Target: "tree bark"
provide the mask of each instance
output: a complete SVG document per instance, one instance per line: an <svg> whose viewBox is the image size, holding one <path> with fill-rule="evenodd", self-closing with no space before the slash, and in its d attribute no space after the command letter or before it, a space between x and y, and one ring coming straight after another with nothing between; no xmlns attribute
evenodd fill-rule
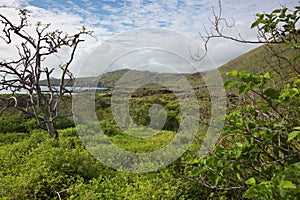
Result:
<svg viewBox="0 0 300 200"><path fill-rule="evenodd" d="M50 136L55 139L58 139L58 134L57 130L55 126L55 123L53 122L46 122L46 124L47 130Z"/></svg>

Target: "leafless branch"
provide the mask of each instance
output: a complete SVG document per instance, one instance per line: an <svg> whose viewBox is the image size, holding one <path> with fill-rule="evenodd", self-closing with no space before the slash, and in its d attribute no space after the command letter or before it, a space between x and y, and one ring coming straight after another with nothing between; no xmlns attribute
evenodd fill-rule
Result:
<svg viewBox="0 0 300 200"><path fill-rule="evenodd" d="M28 97L29 99L27 107L19 106L17 99L18 98L12 97L15 102L15 107L27 114L36 118L40 124L45 123L47 127L49 134L54 137L58 137L55 125L55 121L59 114L59 105L64 94L71 92L66 88L68 85L74 78L69 68L74 59L75 53L79 44L84 41L81 38L82 35L91 35L92 31L87 31L84 27L74 35L69 35L60 30L48 31L50 24L43 24L40 22L37 23L35 29L35 34L28 34L25 29L28 25L28 16L26 10L20 10L19 16L20 20L18 25L14 25L9 19L2 14L0 14L0 25L4 34L1 38L3 40L8 44L13 42L12 37L13 35L19 37L22 41L20 45L16 45L18 53L18 59L10 61L0 61L0 88L5 89L9 89L13 94L21 89L27 91ZM54 68L43 67L43 61L50 55L56 55L63 46L71 49L70 57L64 65L63 63L60 67L62 71L58 88L54 88L52 84L51 78ZM46 83L48 90L48 94L46 94L42 91L41 84L41 78L46 77ZM41 113L38 112L39 109Z"/></svg>
<svg viewBox="0 0 300 200"><path fill-rule="evenodd" d="M188 181L199 183L204 186L210 189L215 190L215 189L225 191L233 190L242 189L246 187L244 186L240 186L242 185L228 187L216 186L209 183L203 179L197 179L187 178Z"/></svg>

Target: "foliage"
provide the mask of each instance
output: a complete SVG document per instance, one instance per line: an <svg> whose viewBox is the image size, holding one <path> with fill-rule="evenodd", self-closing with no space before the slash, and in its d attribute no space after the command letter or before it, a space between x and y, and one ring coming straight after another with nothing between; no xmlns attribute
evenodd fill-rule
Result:
<svg viewBox="0 0 300 200"><path fill-rule="evenodd" d="M28 133L33 130L41 128L41 129L45 129L47 128L43 125L39 125L37 120L33 118L31 118L23 114L19 115L12 115L4 117L0 117L0 133L24 132ZM65 118L59 118L56 123L56 127L59 129L63 129L76 126L74 124L74 123L73 119L69 117Z"/></svg>
<svg viewBox="0 0 300 200"><path fill-rule="evenodd" d="M134 174L119 172L106 167L94 159L84 147L81 141L77 136L75 127L58 131L61 139L57 140L47 137L44 130L35 130L28 134L21 134L9 133L0 135L0 198L5 199L111 199L183 199L199 195L199 188L192 183L187 182L174 171L179 168L176 164L157 172L142 174ZM125 142L122 144L130 149L138 148L141 149L146 148L137 141L131 144ZM155 148L160 141L158 140L148 146L151 149ZM19 140L12 140L15 136Z"/></svg>
<svg viewBox="0 0 300 200"><path fill-rule="evenodd" d="M226 123L222 137L217 146L210 156L199 160L195 163L197 167L193 169L192 177L202 177L196 180L200 183L205 185L216 194L220 193L228 197L238 197L266 199L279 199L277 198L292 199L300 195L299 189L300 181L299 167L300 161L300 137L299 133L300 115L300 86L298 77L292 84L286 84L283 88L275 89L267 85L271 78L270 72L262 75L245 72L240 72L234 71L227 74L236 78L236 81L229 81L224 84L226 88L236 87L241 100L247 98L244 103L245 105L237 109L233 109L226 117Z"/></svg>
<svg viewBox="0 0 300 200"><path fill-rule="evenodd" d="M14 132L26 132L27 130L24 124L25 122L26 124L26 118L25 120L22 116L16 115L11 115L13 116L1 117L0 120L0 131L1 133Z"/></svg>
<svg viewBox="0 0 300 200"><path fill-rule="evenodd" d="M72 117L60 117L62 118L58 118L56 121L56 125L57 129L65 129L71 127L75 127L75 125L74 121Z"/></svg>
<svg viewBox="0 0 300 200"><path fill-rule="evenodd" d="M30 138L17 142L12 145L5 145L1 146L1 156L0 193L1 198L8 197L11 199L43 199L57 196L56 192L68 187L72 184L78 182L87 181L94 177L99 173L101 168L82 146L80 140L77 138L72 137L62 138L59 142L49 138L45 138L45 131L35 131L31 133Z"/></svg>
<svg viewBox="0 0 300 200"><path fill-rule="evenodd" d="M267 71L263 72L265 69L258 70L258 73L245 71L232 71L227 74L228 78L224 85L225 89L237 98L235 102L231 102L226 117L226 123L219 141L214 150L205 157L193 160L186 168L186 174L190 173L189 179L207 188L207 192L211 198L229 198L240 199L244 198L257 199L298 199L300 195L300 175L299 171L300 161L300 137L299 133L300 117L300 85L298 59L299 55L299 31L296 25L299 19L300 7L295 7L294 11L290 11L286 8L278 9L269 14L258 14L256 21L252 24L252 28L257 27L261 37L266 40L267 46L273 54L273 59L279 63L286 62L285 68L279 65L280 73L276 70L272 73ZM294 52L292 57L284 57L288 54L279 54L273 50L277 44L277 50L287 49ZM256 59L253 59L254 64L252 72L264 66L257 66ZM283 77L281 73L289 72Z"/></svg>
<svg viewBox="0 0 300 200"><path fill-rule="evenodd" d="M259 27L258 28L260 32L261 30L263 34L268 37L267 39L272 42L279 42L286 43L289 47L293 47L294 48L299 49L298 42L299 29L297 28L297 24L299 20L300 6L296 6L292 12L290 12L288 8L285 7L274 10L270 13L266 14L258 14L256 15L257 17L256 21L252 23L251 28Z"/></svg>
<svg viewBox="0 0 300 200"><path fill-rule="evenodd" d="M296 6L294 9L290 9L283 7L275 10L270 13L256 14L256 20L252 23L251 28L257 28L258 32L258 43L265 44L235 59L220 67L220 71L225 76L222 78L227 79L224 73L238 69L243 72L243 70L255 73L264 73L273 71L280 75L279 77L274 77L274 81L290 81L293 73L300 74L299 61L300 56L299 41L299 19L300 7ZM246 43L250 41L238 40L240 42Z"/></svg>

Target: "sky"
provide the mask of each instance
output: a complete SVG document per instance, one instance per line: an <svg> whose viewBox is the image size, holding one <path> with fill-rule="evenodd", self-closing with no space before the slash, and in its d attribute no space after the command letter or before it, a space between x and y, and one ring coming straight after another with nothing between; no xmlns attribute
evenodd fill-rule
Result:
<svg viewBox="0 0 300 200"><path fill-rule="evenodd" d="M97 75L104 72L124 68L145 69L150 71L177 72L190 72L203 71L218 67L236 57L256 47L255 45L247 45L220 39L213 40L209 45L207 58L197 63L187 55L187 49L194 48L193 53L203 54L203 42L199 34L205 35L205 28L209 29L211 25L209 19L213 19L213 8L218 11L218 0L66 0L0 0L0 12L7 16L15 22L17 18L17 8L26 8L30 13L30 21L33 25L38 21L45 23L51 23L51 27L70 33L75 33L80 26L85 26L90 30L94 31L94 37L85 37L85 42L80 45L70 69L78 76ZM234 36L240 35L244 38L250 40L256 40L256 31L250 29L251 24L255 19L255 13L267 13L282 6L292 8L299 4L299 0L247 0L222 0L222 15L230 23L234 22L235 26L230 29L224 29L225 33ZM7 46L0 40L0 60L6 60L13 59L16 55L13 45ZM63 49L60 53L45 60L45 66L56 66L64 61L67 57L68 51ZM52 76L60 74L57 69Z"/></svg>

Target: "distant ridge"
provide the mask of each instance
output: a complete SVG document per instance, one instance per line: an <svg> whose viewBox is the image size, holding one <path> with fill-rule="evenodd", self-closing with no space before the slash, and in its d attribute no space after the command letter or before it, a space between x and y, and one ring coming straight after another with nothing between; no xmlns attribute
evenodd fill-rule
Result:
<svg viewBox="0 0 300 200"><path fill-rule="evenodd" d="M263 45L252 50L232 60L218 68L225 82L228 78L225 73L233 70L244 71L248 71L257 73L276 72L280 76L282 80L288 81L293 78L294 75L289 67L287 62L279 62L274 56L274 52L279 55L285 57L289 60L292 60L300 51L284 48L284 45L267 45ZM121 77L132 69L122 69L114 71L105 73L100 76L88 77L84 77L76 78L76 86L83 87L94 86L101 87L112 88ZM201 77L207 72L184 74L194 87L201 87L205 84ZM56 86L59 85L60 79L52 79L52 85ZM44 80L39 83L42 85L46 85L46 81ZM154 74L158 72L156 72L143 71L145 72ZM74 82L70 82L68 86L73 86ZM300 71L300 63L298 63L298 67ZM272 51L269 49L273 49Z"/></svg>

